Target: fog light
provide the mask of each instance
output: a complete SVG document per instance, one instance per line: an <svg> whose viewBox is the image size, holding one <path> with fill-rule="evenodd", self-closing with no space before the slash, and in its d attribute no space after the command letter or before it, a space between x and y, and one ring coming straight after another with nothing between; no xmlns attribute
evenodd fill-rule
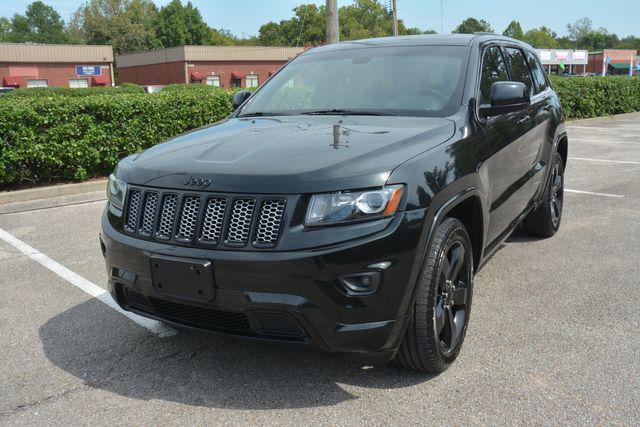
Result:
<svg viewBox="0 0 640 427"><path fill-rule="evenodd" d="M344 293L350 296L361 296L370 295L376 292L381 281L381 272L362 272L364 273L359 273L342 276L337 279Z"/></svg>

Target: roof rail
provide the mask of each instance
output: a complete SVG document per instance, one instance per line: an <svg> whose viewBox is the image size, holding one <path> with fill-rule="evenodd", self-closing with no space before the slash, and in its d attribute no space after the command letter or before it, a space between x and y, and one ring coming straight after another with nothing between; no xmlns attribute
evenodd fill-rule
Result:
<svg viewBox="0 0 640 427"><path fill-rule="evenodd" d="M495 32L479 31L472 33L475 35L498 35Z"/></svg>

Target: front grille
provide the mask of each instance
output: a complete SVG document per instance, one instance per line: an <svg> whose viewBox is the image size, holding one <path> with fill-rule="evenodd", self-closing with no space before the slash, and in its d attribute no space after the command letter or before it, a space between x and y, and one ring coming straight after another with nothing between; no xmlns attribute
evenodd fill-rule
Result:
<svg viewBox="0 0 640 427"><path fill-rule="evenodd" d="M179 194L178 192L133 187L129 189L128 198L125 208L124 231L137 237L162 241L173 241L181 245L215 247L240 248L251 247L260 249L273 248L277 245L283 224L286 208L286 199L282 197L238 196L224 194L192 193Z"/></svg>

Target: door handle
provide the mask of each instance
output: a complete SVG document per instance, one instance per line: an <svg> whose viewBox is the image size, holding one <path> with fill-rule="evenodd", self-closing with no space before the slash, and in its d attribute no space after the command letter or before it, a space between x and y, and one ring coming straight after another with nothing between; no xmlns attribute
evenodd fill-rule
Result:
<svg viewBox="0 0 640 427"><path fill-rule="evenodd" d="M530 122L531 118L529 115L526 116L517 121L517 125L521 127L525 126L526 125Z"/></svg>

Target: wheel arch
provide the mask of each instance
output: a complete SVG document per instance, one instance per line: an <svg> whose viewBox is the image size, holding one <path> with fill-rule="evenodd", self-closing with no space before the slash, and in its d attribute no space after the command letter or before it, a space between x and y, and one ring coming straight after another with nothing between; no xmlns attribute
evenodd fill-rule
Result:
<svg viewBox="0 0 640 427"><path fill-rule="evenodd" d="M556 152L562 157L563 162L563 166L566 170L566 168L568 157L568 138L566 133L564 133L559 136L557 144Z"/></svg>

